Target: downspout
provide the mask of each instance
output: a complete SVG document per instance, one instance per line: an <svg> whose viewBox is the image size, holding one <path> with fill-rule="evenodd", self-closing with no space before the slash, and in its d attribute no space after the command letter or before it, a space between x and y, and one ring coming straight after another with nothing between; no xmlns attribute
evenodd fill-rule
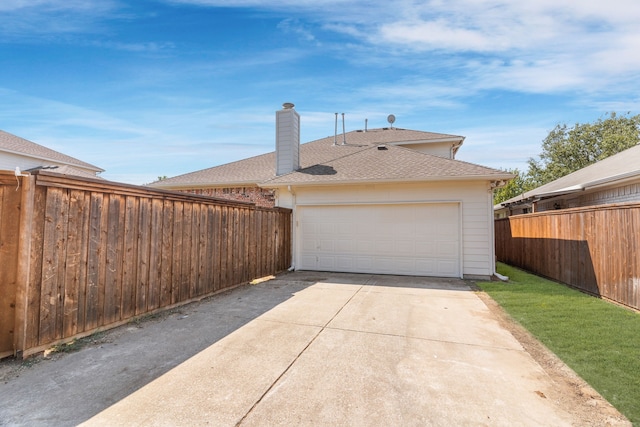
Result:
<svg viewBox="0 0 640 427"><path fill-rule="evenodd" d="M296 196L295 192L289 184L287 187L288 192L292 195L292 213L291 234L292 238L291 239L291 265L288 269L288 272L295 271L295 260L297 256L296 252L297 228L297 217L296 200Z"/></svg>
<svg viewBox="0 0 640 427"><path fill-rule="evenodd" d="M497 273L496 268L496 264L495 239L495 225L493 205L493 195L494 191L492 187L488 193L488 203L489 215L488 214L489 221L489 227L491 239L490 248L490 254L491 276L495 276Z"/></svg>

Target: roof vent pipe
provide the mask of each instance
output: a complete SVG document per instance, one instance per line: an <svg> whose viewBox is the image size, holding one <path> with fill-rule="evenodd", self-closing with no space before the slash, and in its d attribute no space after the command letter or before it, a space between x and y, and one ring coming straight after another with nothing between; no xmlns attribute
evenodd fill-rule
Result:
<svg viewBox="0 0 640 427"><path fill-rule="evenodd" d="M365 118L365 125L364 132L367 132L368 120L369 119Z"/></svg>
<svg viewBox="0 0 640 427"><path fill-rule="evenodd" d="M342 113L342 118L343 136L343 140L342 145L346 145L346 141L345 124L345 113Z"/></svg>
<svg viewBox="0 0 640 427"><path fill-rule="evenodd" d="M333 146L337 145L337 138L338 120L338 114L336 111L335 116L335 126L334 141Z"/></svg>

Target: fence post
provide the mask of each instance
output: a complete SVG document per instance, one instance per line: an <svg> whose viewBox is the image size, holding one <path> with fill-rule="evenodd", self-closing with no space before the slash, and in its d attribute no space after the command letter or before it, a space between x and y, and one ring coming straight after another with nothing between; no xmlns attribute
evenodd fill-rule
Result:
<svg viewBox="0 0 640 427"><path fill-rule="evenodd" d="M28 300L28 293L30 273L31 256L30 256L32 236L31 234L33 218L35 186L36 176L31 175L22 178L21 211L20 209L19 228L18 257L17 276L15 322L14 331L14 356L20 359L22 359L26 344Z"/></svg>

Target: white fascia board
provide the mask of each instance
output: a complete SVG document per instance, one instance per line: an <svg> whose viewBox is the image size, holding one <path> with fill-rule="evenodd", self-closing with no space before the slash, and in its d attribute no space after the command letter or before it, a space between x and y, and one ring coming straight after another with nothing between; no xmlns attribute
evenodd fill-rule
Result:
<svg viewBox="0 0 640 427"><path fill-rule="evenodd" d="M640 177L640 169L635 171L629 172L622 174L616 175L586 183L584 186L585 189L590 189L608 185L617 181L621 182L631 180L637 177Z"/></svg>
<svg viewBox="0 0 640 427"><path fill-rule="evenodd" d="M105 172L105 170L98 167L85 162L80 161L84 164L74 163L57 159L54 159L42 156L35 155L13 150L5 149L1 149L0 151L25 157L42 161L50 162L57 165L65 165L72 166L83 169L92 170L96 172Z"/></svg>
<svg viewBox="0 0 640 427"><path fill-rule="evenodd" d="M396 141L385 143L391 145L409 145L429 143L457 142L463 143L465 137L445 137L447 138L427 139L422 140L400 141Z"/></svg>
<svg viewBox="0 0 640 427"><path fill-rule="evenodd" d="M532 198L539 198L557 196L565 194L575 193L576 192L583 191L584 189L583 185L578 184L576 185L567 187L552 191L544 193L537 193L532 196Z"/></svg>
<svg viewBox="0 0 640 427"><path fill-rule="evenodd" d="M273 183L265 182L258 184L259 187L266 188L298 187L313 186L353 185L366 184L385 184L408 183L427 182L450 181L494 181L505 180L513 178L513 174L506 174L502 175L474 175L453 177L447 176L409 179L405 178L393 179L359 180L346 180L324 181L318 181L304 182L294 181Z"/></svg>

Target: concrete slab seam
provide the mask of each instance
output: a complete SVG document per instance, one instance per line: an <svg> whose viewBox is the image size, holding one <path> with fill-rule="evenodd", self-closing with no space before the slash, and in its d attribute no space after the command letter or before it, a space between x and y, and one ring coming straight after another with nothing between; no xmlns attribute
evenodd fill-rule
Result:
<svg viewBox="0 0 640 427"><path fill-rule="evenodd" d="M373 335L394 337L395 338L406 338L421 341L437 342L438 343L458 345L490 349L523 352L523 349L517 349L499 346L491 346L479 344L442 340L430 338L425 338L421 337L387 333L375 332L333 327L323 327L322 329L332 330L364 334ZM302 326L310 326L308 325L299 325Z"/></svg>
<svg viewBox="0 0 640 427"><path fill-rule="evenodd" d="M281 379L291 368L296 363L300 357L327 327L344 308L360 291L365 286L360 284L360 287L340 308L321 328L291 362L273 382L267 389L256 401L240 420L236 423L236 427L241 426L244 421L264 398L275 386Z"/></svg>

